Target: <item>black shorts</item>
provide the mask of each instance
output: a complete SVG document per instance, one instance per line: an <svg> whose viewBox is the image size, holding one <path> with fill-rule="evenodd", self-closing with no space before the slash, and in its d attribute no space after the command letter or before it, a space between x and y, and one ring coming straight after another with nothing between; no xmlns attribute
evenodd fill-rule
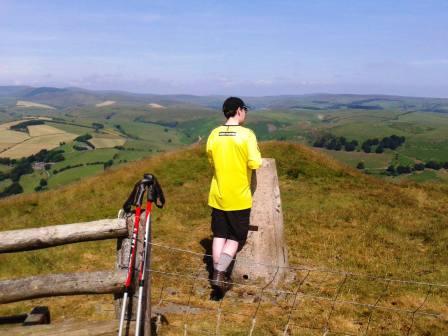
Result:
<svg viewBox="0 0 448 336"><path fill-rule="evenodd" d="M214 237L230 239L244 244L247 238L249 226L250 218L250 208L241 210L230 211L226 211L218 209L212 208L211 219L211 226Z"/></svg>

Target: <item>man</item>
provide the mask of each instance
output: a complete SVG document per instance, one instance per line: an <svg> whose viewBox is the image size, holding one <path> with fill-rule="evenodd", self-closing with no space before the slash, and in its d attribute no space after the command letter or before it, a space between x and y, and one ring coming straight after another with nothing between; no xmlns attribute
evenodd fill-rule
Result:
<svg viewBox="0 0 448 336"><path fill-rule="evenodd" d="M261 164L261 155L257 143L256 137L252 130L241 126L245 121L248 108L241 98L230 97L223 103L223 112L227 120L225 124L214 129L208 137L206 150L209 161L214 169L214 173L211 183L208 204L212 208L211 223L213 234L213 258L214 270L211 285L225 291L228 287L227 271L239 248L243 246L247 238L252 199L250 186L251 182L252 170L259 168Z"/></svg>

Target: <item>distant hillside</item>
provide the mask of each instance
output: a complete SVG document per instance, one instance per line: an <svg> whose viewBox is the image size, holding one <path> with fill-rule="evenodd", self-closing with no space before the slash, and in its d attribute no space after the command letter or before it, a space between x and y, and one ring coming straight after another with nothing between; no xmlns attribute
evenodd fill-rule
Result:
<svg viewBox="0 0 448 336"><path fill-rule="evenodd" d="M0 98L5 97L21 100L25 100L57 107L61 109L76 106L89 106L101 103L105 101L115 101L119 104L126 105L143 105L151 103L169 107L190 106L204 107L215 109L220 109L225 96L172 95L141 94L119 91L108 91L88 90L80 88L67 88L14 86L0 86ZM336 110L347 109L370 110L381 110L387 108L399 108L403 110L412 110L428 112L448 113L448 99L438 98L410 97L379 95L329 94L308 94L306 95L287 95L252 97L243 97L254 109L285 109L326 110L331 109Z"/></svg>
<svg viewBox="0 0 448 336"><path fill-rule="evenodd" d="M102 138L98 147L87 149L80 143L51 142L51 146L34 146L32 142L20 143L23 134L11 133L5 129L0 134L0 151L4 152L16 144L20 148L13 156L10 151L3 154L15 158L60 144L57 150L64 151L67 161L54 166L50 172L38 171L22 176L17 186L7 174L14 168L0 164L0 171L5 173L0 180L0 193L6 190L34 192L43 178L49 189L100 172L104 165L115 165L143 158L158 152L180 148L205 139L212 129L225 121L221 109L224 96L167 95L139 94L117 91L96 91L79 88L68 88L9 86L0 88L0 124L31 118L52 118L46 124L62 131L80 135L91 132ZM248 104L252 106L246 126L254 130L259 140L276 140L313 145L325 138L345 139L358 145L352 146L350 151L340 146L326 146L328 154L353 167L364 167L364 172L385 178L413 180L423 183L432 181L448 184L448 99L391 96L383 95L322 94L243 97ZM397 148L393 149L382 146L362 146L369 141L374 142L394 135L405 138L405 142Z"/></svg>
<svg viewBox="0 0 448 336"><path fill-rule="evenodd" d="M395 184L367 176L307 147L279 142L261 143L263 157L274 157L277 162L284 216L286 238L290 263L379 275L396 278L444 283L448 282L448 266L446 224L448 220L448 187L439 185ZM189 149L167 153L120 167L70 185L46 192L11 197L0 201L0 229L7 230L115 217L134 183L146 172L153 172L159 179L166 194L166 209L154 211L154 240L170 246L204 252L201 241L210 237L210 211L207 205L207 196L211 175L211 171L202 146L196 146ZM110 269L114 267L114 240L70 245L33 252L0 255L0 279L13 278L50 273ZM55 298L0 306L0 316L27 311L38 303L50 305L54 319L77 316L91 319L112 317L113 312L94 307L111 306L111 296L92 296L85 300L81 297ZM162 255L160 250L154 250L155 262L171 267L190 262L169 254ZM410 287L409 292L400 294L402 302L418 302ZM371 288L359 286L356 290L368 295ZM80 307L74 312L73 306Z"/></svg>

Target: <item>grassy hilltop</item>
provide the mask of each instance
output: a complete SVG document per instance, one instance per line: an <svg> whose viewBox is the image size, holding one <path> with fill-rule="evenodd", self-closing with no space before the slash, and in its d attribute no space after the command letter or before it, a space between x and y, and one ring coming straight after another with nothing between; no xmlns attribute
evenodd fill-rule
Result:
<svg viewBox="0 0 448 336"><path fill-rule="evenodd" d="M263 157L274 157L277 162L285 226L285 232L290 264L327 268L395 278L442 283L448 283L448 228L448 189L447 185L405 183L395 184L362 174L309 147L281 142L265 142L260 145ZM159 178L167 198L166 209L154 211L154 242L204 253L200 241L210 237L209 220L210 212L206 204L211 172L201 144L188 149L166 153L116 168L67 186L44 192L11 197L0 201L0 229L5 230L35 227L114 217L136 181L146 172L152 172ZM112 269L114 265L115 240L68 245L39 251L0 255L0 279L17 278L40 274ZM56 320L72 316L89 319L107 319L113 316L111 295L44 299L0 306L0 316L27 311L31 307L41 303L49 305ZM162 254L162 250L154 249L154 267L177 268L181 272L183 264L200 267L203 258L192 260L173 254ZM409 292L397 294L398 307L418 307L418 290L410 288ZM429 302L429 306L447 316L446 293L434 293ZM370 287L358 284L355 290L360 301L369 296ZM433 325L428 335L441 335L442 325ZM155 277L154 289L159 285ZM391 318L387 323L393 324L395 320Z"/></svg>

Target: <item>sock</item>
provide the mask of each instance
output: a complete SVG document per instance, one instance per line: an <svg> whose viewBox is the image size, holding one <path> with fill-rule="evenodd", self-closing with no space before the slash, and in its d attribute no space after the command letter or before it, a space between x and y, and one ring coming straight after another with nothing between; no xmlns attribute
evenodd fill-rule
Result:
<svg viewBox="0 0 448 336"><path fill-rule="evenodd" d="M214 270L217 270L218 264L219 263L213 263Z"/></svg>
<svg viewBox="0 0 448 336"><path fill-rule="evenodd" d="M227 270L233 259L233 257L228 254L224 253L221 253L218 265L217 264L216 270L223 272Z"/></svg>

